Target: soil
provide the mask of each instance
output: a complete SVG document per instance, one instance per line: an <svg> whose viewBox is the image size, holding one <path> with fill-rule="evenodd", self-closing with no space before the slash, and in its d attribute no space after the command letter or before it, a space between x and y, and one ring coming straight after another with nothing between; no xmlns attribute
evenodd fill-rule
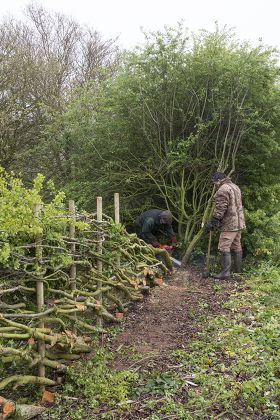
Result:
<svg viewBox="0 0 280 420"><path fill-rule="evenodd" d="M191 267L183 270L177 270L165 281L161 287L155 287L147 298L129 308L123 324L123 330L117 337L113 344L112 349L116 355L113 367L119 370L127 369L138 365L140 369L145 369L149 366L156 367L165 366L172 352L177 349L185 349L189 340L193 338L202 326L195 321L203 315L210 317L225 311L222 306L236 288L237 284L229 281L220 282L221 286L217 292L214 286L217 282L211 278L203 278L201 270L195 267ZM159 354L161 358L155 357Z"/></svg>

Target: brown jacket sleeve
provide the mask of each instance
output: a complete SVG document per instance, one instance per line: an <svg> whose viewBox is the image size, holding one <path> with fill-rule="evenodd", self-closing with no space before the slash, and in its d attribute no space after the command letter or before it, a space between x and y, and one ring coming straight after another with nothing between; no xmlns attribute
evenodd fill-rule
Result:
<svg viewBox="0 0 280 420"><path fill-rule="evenodd" d="M219 189L216 193L215 198L215 207L213 215L215 218L221 221L223 218L228 208L230 200L230 198L227 190L223 189Z"/></svg>

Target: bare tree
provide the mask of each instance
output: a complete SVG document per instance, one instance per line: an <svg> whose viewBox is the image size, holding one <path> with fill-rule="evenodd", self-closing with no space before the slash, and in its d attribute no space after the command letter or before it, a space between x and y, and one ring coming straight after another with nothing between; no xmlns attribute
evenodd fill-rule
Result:
<svg viewBox="0 0 280 420"><path fill-rule="evenodd" d="M40 169L40 163L30 158L39 146L43 130L53 111L63 111L72 88L75 84L82 85L98 81L112 74L115 70L119 54L117 46L113 40L104 40L99 33L74 21L73 19L58 13L51 13L35 3L31 3L26 9L27 22L16 21L15 19L4 19L0 24L0 164L7 169L22 170L27 176L30 171L36 171Z"/></svg>

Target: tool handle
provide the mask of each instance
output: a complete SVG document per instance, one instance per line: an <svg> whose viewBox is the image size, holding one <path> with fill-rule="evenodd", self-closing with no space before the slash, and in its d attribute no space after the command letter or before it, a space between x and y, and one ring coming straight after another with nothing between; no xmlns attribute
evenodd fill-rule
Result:
<svg viewBox="0 0 280 420"><path fill-rule="evenodd" d="M206 268L207 272L209 272L210 266L210 257L211 251L212 235L212 231L210 230L209 232L208 247L206 261Z"/></svg>

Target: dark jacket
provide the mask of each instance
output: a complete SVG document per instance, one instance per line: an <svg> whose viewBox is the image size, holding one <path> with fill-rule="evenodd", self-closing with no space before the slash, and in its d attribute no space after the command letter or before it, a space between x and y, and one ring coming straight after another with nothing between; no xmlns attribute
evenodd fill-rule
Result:
<svg viewBox="0 0 280 420"><path fill-rule="evenodd" d="M241 192L238 186L232 182L229 178L226 178L219 187L215 195L215 207L213 217L220 221L220 231L237 231L241 230L245 228L245 222L242 203Z"/></svg>
<svg viewBox="0 0 280 420"><path fill-rule="evenodd" d="M151 244L158 241L158 237L163 234L169 238L175 235L172 226L167 224L161 224L160 221L162 210L155 209L151 209L143 213L136 219L135 223L136 231L137 235L147 243Z"/></svg>

